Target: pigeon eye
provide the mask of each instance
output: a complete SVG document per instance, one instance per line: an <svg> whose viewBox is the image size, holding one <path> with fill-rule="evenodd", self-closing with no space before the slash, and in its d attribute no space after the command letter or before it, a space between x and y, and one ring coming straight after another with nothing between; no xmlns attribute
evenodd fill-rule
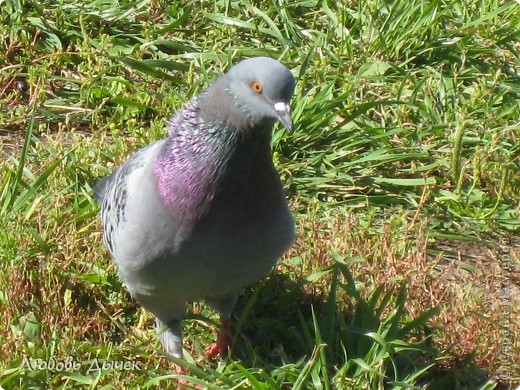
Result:
<svg viewBox="0 0 520 390"><path fill-rule="evenodd" d="M251 87L256 93L261 94L263 91L263 89L260 83L256 80L255 80L251 83Z"/></svg>

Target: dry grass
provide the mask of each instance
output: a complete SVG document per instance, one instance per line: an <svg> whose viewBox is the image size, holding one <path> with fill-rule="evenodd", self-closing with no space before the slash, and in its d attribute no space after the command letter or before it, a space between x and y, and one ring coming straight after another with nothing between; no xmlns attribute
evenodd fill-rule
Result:
<svg viewBox="0 0 520 390"><path fill-rule="evenodd" d="M237 309L238 354L226 362L204 361L202 348L215 338L215 322L198 319L212 315L203 304L192 305L195 320L187 321L185 347L199 365L192 378L225 384L261 382L268 389L270 383L328 388L331 382L361 378L356 388L370 388L365 379L389 388L395 379L411 386L431 385L451 374L446 386L493 389L495 383L470 377L492 377L505 387L519 381L519 254L518 221L519 178L518 119L518 8L513 1L473 0L468 2L394 1L322 2L258 2L245 7L239 2L82 2L67 0L62 3L7 0L0 2L0 155L5 164L0 171L0 349L0 386L27 388L113 385L129 389L169 372L168 362L161 356L152 319L130 299L101 243L101 230L90 186L136 149L164 136L164 122L180 105L240 58L262 55L278 58L293 70L298 79L293 108L296 130L290 137L275 131L273 142L276 162L298 215L299 241L271 276L243 294ZM335 310L327 311L335 280L328 271L338 265L337 257L356 260L348 264L359 293L368 298L381 286L396 297L401 285L407 285L407 300L394 299L379 315L398 327L435 306L440 314L407 334L421 345L423 330L436 350L434 369L404 364L393 377L392 364L415 355L405 348L369 362L377 371L356 365L356 355L345 358L343 337L328 337L327 357L317 328L329 322L350 334L359 301L342 278ZM77 383L56 371L27 372L19 369L22 356L62 358L71 354L88 368L89 359L138 359L146 368L141 372L108 372L96 377L79 370ZM365 342L373 328L353 329ZM466 239L500 237L481 244ZM389 313L404 307L405 318Z"/></svg>
<svg viewBox="0 0 520 390"><path fill-rule="evenodd" d="M407 314L411 319L436 306L441 308L440 315L434 318L431 324L435 337L435 344L442 354L453 356L441 364L447 368L465 369L470 362L496 379L514 379L520 369L518 352L520 345L520 290L518 280L518 270L520 255L520 242L518 237L486 244L432 239L427 232L427 221L414 221L413 216L403 212L399 215L390 216L378 226L368 226L355 214L331 209L323 223L317 222L316 216L311 213L301 222L300 239L290 256L304 256L310 263L310 271L315 272L333 263L330 253L332 247L344 258L355 256L363 257L366 261L353 263L351 270L366 295L377 286L385 286L386 290L394 289L404 282L408 288ZM313 283L313 292L326 290L329 279L323 278L320 283ZM402 225L397 230L396 223Z"/></svg>
<svg viewBox="0 0 520 390"><path fill-rule="evenodd" d="M428 234L428 220L417 218L417 214L402 210L381 219L373 219L343 207L326 207L311 201L306 210L297 217L299 236L297 243L278 268L278 272L297 282L333 264L332 250L345 258L357 256L366 260L350 264L362 295L366 296L379 285L389 291L405 283L408 289L406 316L412 319L436 305L441 308L440 314L431 321L434 344L441 354L451 356L440 365L446 368L474 372L482 370L499 380L512 379L499 376L517 372L518 364L514 353L520 340L518 272L519 253L517 237L489 244L435 240ZM48 345L55 342L56 351L66 354L75 349L77 358L87 360L96 355L96 346L117 345L122 349L139 350L137 358L152 365L156 364L158 356L152 318L146 315L138 322L139 309L129 298L117 277L115 269L101 245L101 229L96 218L75 231L72 215L61 215L62 205L70 200L57 196L53 205L20 217L16 223L20 228L16 251L28 261L13 263L8 279L7 304L1 312L2 334L9 335L2 343L1 349L4 356L30 354L35 345ZM300 307L323 303L329 290L330 278L326 276L304 285L306 302L299 302ZM200 342L193 342L198 338L208 341L207 325L201 327L195 323L187 324L188 337L186 346L195 359L201 351ZM23 228L29 220L39 222L38 230L52 232L52 237L46 237L48 248L32 255L39 244L29 230ZM37 336L28 333L35 315L40 325ZM352 297L341 296L345 313L352 309ZM78 350L77 341L89 340L84 350ZM167 372L167 361L161 367ZM297 256L301 262L291 262Z"/></svg>

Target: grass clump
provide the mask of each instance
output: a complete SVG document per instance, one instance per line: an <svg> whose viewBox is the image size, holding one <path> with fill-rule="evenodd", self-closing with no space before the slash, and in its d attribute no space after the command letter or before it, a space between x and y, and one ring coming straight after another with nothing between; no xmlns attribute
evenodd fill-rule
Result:
<svg viewBox="0 0 520 390"><path fill-rule="evenodd" d="M0 386L5 388L109 386L130 387L175 387L169 361L162 353L153 331L153 319L129 299L102 244L96 204L92 197L92 184L138 148L163 137L165 120L185 102L238 59L262 54L279 59L294 71L298 85L292 106L296 132L288 137L280 128L273 135L273 153L297 220L298 241L269 278L243 293L235 315L235 349L229 361L205 361L203 351L215 334L214 316L203 303L190 306L190 320L185 322L187 382L206 388L354 388L513 388L519 379L518 351L519 167L518 131L520 114L518 52L520 10L515 1L378 1L215 2L113 1L100 2L7 0L0 3L0 153L4 161L0 173L0 337L3 360L0 366ZM55 369L68 362L70 370Z"/></svg>

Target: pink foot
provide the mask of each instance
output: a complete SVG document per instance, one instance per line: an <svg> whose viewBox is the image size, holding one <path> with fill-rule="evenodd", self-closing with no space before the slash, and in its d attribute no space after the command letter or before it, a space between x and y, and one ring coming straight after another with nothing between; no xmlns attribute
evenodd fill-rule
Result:
<svg viewBox="0 0 520 390"><path fill-rule="evenodd" d="M181 378L176 378L175 381L177 385L176 389L178 390L182 390L188 388L189 382ZM176 374L181 375L186 375L186 370L182 367L176 364L173 364L173 370Z"/></svg>
<svg viewBox="0 0 520 390"><path fill-rule="evenodd" d="M182 367L176 364L175 363L173 369L176 374L181 375L186 375L186 370Z"/></svg>
<svg viewBox="0 0 520 390"><path fill-rule="evenodd" d="M215 357L220 354L221 358L227 356L228 350L231 346L231 339L229 335L229 322L222 319L221 325L216 342L207 348L206 351L207 356L211 358Z"/></svg>

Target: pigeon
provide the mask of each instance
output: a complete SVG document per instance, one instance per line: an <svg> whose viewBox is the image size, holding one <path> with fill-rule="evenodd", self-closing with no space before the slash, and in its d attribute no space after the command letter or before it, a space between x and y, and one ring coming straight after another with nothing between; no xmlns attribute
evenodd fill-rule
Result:
<svg viewBox="0 0 520 390"><path fill-rule="evenodd" d="M204 300L219 313L221 324L217 339L206 351L210 357L225 356L231 346L229 323L238 292L266 276L279 259L293 244L295 237L295 223L286 200L281 182L273 163L270 147L273 126L278 121L291 133L293 128L289 103L295 89L295 80L288 68L272 58L256 57L241 61L180 109L167 123L167 137L137 151L123 164L95 185L94 194L99 203L104 233L103 241L115 262L119 273L131 296L145 308L155 315L158 334L164 350L175 357L183 358L181 322L185 314L186 302Z"/></svg>

